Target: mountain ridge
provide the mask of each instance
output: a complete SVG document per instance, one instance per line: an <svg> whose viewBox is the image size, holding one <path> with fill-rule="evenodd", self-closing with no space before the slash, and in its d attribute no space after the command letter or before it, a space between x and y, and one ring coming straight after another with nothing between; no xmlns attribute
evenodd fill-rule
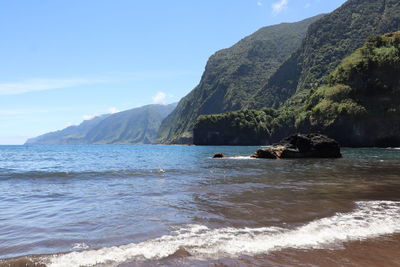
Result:
<svg viewBox="0 0 400 267"><path fill-rule="evenodd" d="M363 46L341 61L341 64L327 76L327 83L314 90L310 91L302 105L287 106L277 110L266 108L259 110L244 110L222 114L200 116L194 130L194 144L199 145L264 145L271 144L293 133L307 133L316 132L325 134L339 141L342 146L359 147L400 147L400 79L400 31L369 38Z"/></svg>
<svg viewBox="0 0 400 267"><path fill-rule="evenodd" d="M71 126L61 130L44 134L34 138L28 139L25 144L85 144L151 144L156 137L157 132L162 120L175 108L177 103L166 105L151 104L112 114L99 115L91 120L87 120L76 126Z"/></svg>
<svg viewBox="0 0 400 267"><path fill-rule="evenodd" d="M252 34L244 38L229 48L218 51L209 58L200 82L193 90L178 103L177 107L162 123L158 135L158 141L162 143L185 143L190 142L192 129L198 116L204 114L212 114L241 109L250 105L253 101L252 96L260 89L279 66L300 46L309 25L324 15L319 15L294 23L285 23L264 27Z"/></svg>
<svg viewBox="0 0 400 267"><path fill-rule="evenodd" d="M270 78L262 89L255 96L259 101L248 108L257 108L269 107L278 108L297 93L306 90L315 89L325 82L324 78L340 64L342 59L349 55L364 44L368 37L396 31L400 29L400 17L395 14L400 14L400 3L396 0L349 0L332 12L324 16L312 24L309 28L306 36L301 46Z"/></svg>
<svg viewBox="0 0 400 267"><path fill-rule="evenodd" d="M303 111L304 104L313 92L327 82L328 75L338 66L345 57L350 55L358 48L371 36L392 32L400 29L400 2L396 0L349 0L331 13L320 18L309 26L305 37L299 49L294 52L268 79L266 83L253 97L250 105L239 111L226 114L214 115L202 114L198 119L198 124L192 128L197 130L197 135L195 139L200 140L202 144L207 144L208 139L203 137L200 129L208 129L204 134L222 133L223 137L218 137L211 143L246 144L250 141L244 139L246 135L240 135L239 129L257 135L263 132L270 136L268 142L275 142L279 139L297 132L299 124L306 115ZM256 121L261 121L267 123L268 127L257 130ZM234 139L227 129L231 130L241 136L240 141ZM271 113L268 108L276 109ZM303 131L311 130L302 127ZM247 108L254 111L246 112Z"/></svg>

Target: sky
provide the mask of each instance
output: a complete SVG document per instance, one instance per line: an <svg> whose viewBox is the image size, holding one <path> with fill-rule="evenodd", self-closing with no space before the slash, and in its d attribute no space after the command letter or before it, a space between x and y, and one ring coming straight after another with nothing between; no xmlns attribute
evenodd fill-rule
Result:
<svg viewBox="0 0 400 267"><path fill-rule="evenodd" d="M219 49L230 47L238 41L262 27L285 22L295 22L318 14L331 12L346 1L344 0L153 0L15 0L0 2L0 119L0 144L22 144L28 138L76 124L100 114L112 113L154 103L163 104L177 102L198 84L208 58Z"/></svg>

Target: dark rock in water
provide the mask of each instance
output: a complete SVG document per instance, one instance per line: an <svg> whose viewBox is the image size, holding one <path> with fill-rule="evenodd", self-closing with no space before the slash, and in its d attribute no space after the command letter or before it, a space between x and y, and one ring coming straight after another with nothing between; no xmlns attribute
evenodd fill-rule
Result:
<svg viewBox="0 0 400 267"><path fill-rule="evenodd" d="M282 159L289 158L338 158L342 157L339 144L334 140L323 135L317 134L310 134L306 135L300 134L296 134L284 139L270 148L260 149L255 152L251 157L256 158Z"/></svg>
<svg viewBox="0 0 400 267"><path fill-rule="evenodd" d="M217 153L212 157L215 158L225 158L225 155L221 153Z"/></svg>
<svg viewBox="0 0 400 267"><path fill-rule="evenodd" d="M256 152L251 155L252 158L260 158L275 159L277 158L275 154L272 149L268 148L269 149L260 149L256 151Z"/></svg>

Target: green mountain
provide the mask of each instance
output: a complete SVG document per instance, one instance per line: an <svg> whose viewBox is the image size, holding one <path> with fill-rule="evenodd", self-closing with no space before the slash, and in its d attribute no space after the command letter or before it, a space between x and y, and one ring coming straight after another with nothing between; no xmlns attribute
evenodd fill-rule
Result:
<svg viewBox="0 0 400 267"><path fill-rule="evenodd" d="M339 140L343 145L354 146L376 146L381 147L400 146L400 31L372 38L361 48L345 59L329 76L327 85L320 87L308 97L297 124L297 128L323 132Z"/></svg>
<svg viewBox="0 0 400 267"><path fill-rule="evenodd" d="M262 89L255 96L256 101L249 107L254 108L272 107L276 108L282 106L290 98L296 94L295 98L302 98L308 89L315 89L325 82L324 78L339 65L342 59L354 52L357 48L361 47L368 37L396 31L400 29L400 1L396 0L349 0L340 7L331 13L321 18L310 26L305 39L300 49L293 54L270 78Z"/></svg>
<svg viewBox="0 0 400 267"><path fill-rule="evenodd" d="M113 114L102 115L91 120L84 121L79 126L72 126L59 131L49 133L27 140L26 144L151 144L157 136L157 132L162 120L175 108L176 104L168 105L149 105Z"/></svg>
<svg viewBox="0 0 400 267"><path fill-rule="evenodd" d="M358 48L362 46L369 37L389 32L400 30L400 0L349 0L335 11L321 18L310 26L307 34L300 48L284 63L278 69L268 80L263 88L259 90L253 98L253 102L248 108L259 109L267 107L278 108L275 112L276 115L266 121L261 120L262 130L268 134L262 139L258 139L261 144L275 142L281 138L299 131L307 132L312 131L321 131L332 135L346 145L384 145L384 142L372 137L370 141L361 140L357 143L355 137L350 140L341 139L339 134L335 134L334 130L328 131L327 125L321 126L320 120L308 123L310 118L317 118L316 113L311 116L309 111L304 109L316 89L325 84L332 85L330 73L335 70L344 58L350 55ZM246 110L224 115L200 117L195 129L195 143L202 144L209 142L223 144L248 144L244 137L235 140L229 137L234 131L237 135L243 130L248 132L250 126L257 117L250 116ZM319 107L332 108L331 102L324 101ZM258 114L257 118L272 114L269 110L266 115L259 114L254 109L250 114ZM337 127L344 127L344 125L332 123L329 129ZM348 125L347 130L358 132L359 128L352 128ZM249 139L255 138L257 130L253 129L253 136ZM224 130L220 128L222 124L226 126ZM317 89L320 94L322 89Z"/></svg>
<svg viewBox="0 0 400 267"><path fill-rule="evenodd" d="M163 121L159 131L159 141L165 143L186 143L191 142L192 130L198 116L202 114L211 114L243 109L254 103L252 96L261 89L268 79L290 56L294 52L299 48L310 24L319 19L321 15L295 23L285 23L263 28L240 41L230 48L219 51L211 56L206 66L205 71L198 86L180 101L176 109Z"/></svg>
<svg viewBox="0 0 400 267"><path fill-rule="evenodd" d="M99 123L103 120L112 115L110 114L98 116L90 120L85 120L79 125L70 126L62 130L57 131L44 134L34 138L28 139L24 144L79 144L83 140L87 133Z"/></svg>
<svg viewBox="0 0 400 267"><path fill-rule="evenodd" d="M267 109L257 110L245 110L223 114L200 116L194 130L194 143L202 145L207 144L228 144L232 145L255 144L269 144L295 132L318 132L326 134L336 139L344 146L374 146L381 147L400 146L400 31L371 38L362 47L346 58L340 64L326 79L326 84L315 90L310 91L302 105L286 105L279 110Z"/></svg>

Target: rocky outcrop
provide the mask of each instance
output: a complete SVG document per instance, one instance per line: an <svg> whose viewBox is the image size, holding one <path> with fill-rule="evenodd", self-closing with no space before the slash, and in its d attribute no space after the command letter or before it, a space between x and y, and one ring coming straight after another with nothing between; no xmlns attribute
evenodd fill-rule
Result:
<svg viewBox="0 0 400 267"><path fill-rule="evenodd" d="M278 143L269 148L261 149L257 150L251 157L256 158L281 159L296 158L338 158L342 157L340 150L340 145L334 140L323 135L317 134L310 134L306 135L300 134L296 134L284 139Z"/></svg>

